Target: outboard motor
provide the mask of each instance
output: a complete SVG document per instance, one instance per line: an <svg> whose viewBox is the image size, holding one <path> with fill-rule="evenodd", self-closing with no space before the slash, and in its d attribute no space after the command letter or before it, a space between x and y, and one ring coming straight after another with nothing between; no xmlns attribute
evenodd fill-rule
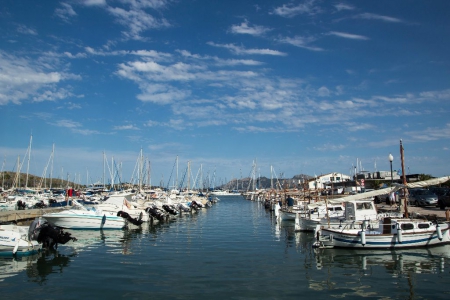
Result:
<svg viewBox="0 0 450 300"><path fill-rule="evenodd" d="M186 205L182 203L179 203L178 205L178 209L181 211L186 212L190 212L190 208Z"/></svg>
<svg viewBox="0 0 450 300"><path fill-rule="evenodd" d="M192 201L190 207L195 210L197 211L197 210L201 209L201 207L196 201Z"/></svg>
<svg viewBox="0 0 450 300"><path fill-rule="evenodd" d="M26 206L26 205L25 201L19 200L17 202L17 209L20 210L25 210Z"/></svg>
<svg viewBox="0 0 450 300"><path fill-rule="evenodd" d="M42 200L38 202L34 205L34 208L40 209L38 208L44 208L48 206L46 204L45 206L44 200L43 202Z"/></svg>
<svg viewBox="0 0 450 300"><path fill-rule="evenodd" d="M65 244L71 240L76 242L77 238L71 236L71 233L65 232L59 227L53 226L47 222L42 223L40 219L35 219L31 224L29 228L29 237L31 240L35 240L43 245L43 248L52 249L57 249L58 244Z"/></svg>
<svg viewBox="0 0 450 300"><path fill-rule="evenodd" d="M172 205L164 205L162 206L165 211L172 215L178 215L178 210Z"/></svg>
<svg viewBox="0 0 450 300"><path fill-rule="evenodd" d="M163 221L166 219L166 215L165 215L164 211L161 210L154 205L151 206L146 208L145 210L150 216L155 218L159 220L159 221Z"/></svg>
<svg viewBox="0 0 450 300"><path fill-rule="evenodd" d="M143 223L142 218L142 211L138 219L131 217L128 213L123 211L119 211L117 214L117 216L119 216L125 219L129 222L135 225L139 226Z"/></svg>

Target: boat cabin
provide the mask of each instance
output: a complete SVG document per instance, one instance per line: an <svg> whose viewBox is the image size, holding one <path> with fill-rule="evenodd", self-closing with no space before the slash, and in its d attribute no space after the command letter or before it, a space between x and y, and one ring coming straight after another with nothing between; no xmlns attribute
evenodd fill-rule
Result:
<svg viewBox="0 0 450 300"><path fill-rule="evenodd" d="M397 234L400 230L404 233L411 233L420 231L435 230L432 222L426 220L408 219L399 219L383 218L380 222L380 228L382 228L382 234Z"/></svg>
<svg viewBox="0 0 450 300"><path fill-rule="evenodd" d="M345 205L345 218L348 220L377 220L377 212L373 201L369 200L356 200L354 201L345 202L344 207Z"/></svg>

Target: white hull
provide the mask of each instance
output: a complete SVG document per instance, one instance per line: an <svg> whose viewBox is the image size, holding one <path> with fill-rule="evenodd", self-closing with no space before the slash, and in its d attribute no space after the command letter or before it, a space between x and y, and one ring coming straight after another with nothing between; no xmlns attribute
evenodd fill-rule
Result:
<svg viewBox="0 0 450 300"><path fill-rule="evenodd" d="M69 215L61 213L56 214L52 215L51 214L42 216L50 223L55 226L71 229L119 229L124 228L126 224L124 219L120 217L110 216L91 216Z"/></svg>
<svg viewBox="0 0 450 300"><path fill-rule="evenodd" d="M340 248L377 249L381 249L414 248L441 245L450 243L450 231L449 224L440 224L437 226L427 221L414 221L406 220L394 220L397 221L387 226L392 227L391 233L383 233L383 226L381 223L378 229L374 228L360 229L345 229L322 228L318 229L319 240L314 245L320 248L331 248L335 247ZM429 228L423 229L417 227L408 230L400 229L404 223L415 224L428 224Z"/></svg>
<svg viewBox="0 0 450 300"><path fill-rule="evenodd" d="M12 256L13 254L22 255L29 255L34 254L40 251L42 247L37 241L31 240L28 239L28 227L23 226L9 225L0 225L0 256Z"/></svg>
<svg viewBox="0 0 450 300"><path fill-rule="evenodd" d="M148 222L150 219L148 213L143 209L133 208L128 208L128 207L124 205L118 206L114 204L104 203L100 204L93 205L93 207L97 208L104 212L106 212L113 215L117 215L118 211L123 211L127 213L133 218L137 219L142 218L140 219L144 222Z"/></svg>

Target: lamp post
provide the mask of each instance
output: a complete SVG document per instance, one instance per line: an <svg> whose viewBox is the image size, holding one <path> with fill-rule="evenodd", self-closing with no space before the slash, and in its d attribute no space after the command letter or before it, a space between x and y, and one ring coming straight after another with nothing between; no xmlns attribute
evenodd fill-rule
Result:
<svg viewBox="0 0 450 300"><path fill-rule="evenodd" d="M392 163L394 158L393 158L392 154L389 154L388 158L390 163L391 180L391 187L393 183L393 176Z"/></svg>

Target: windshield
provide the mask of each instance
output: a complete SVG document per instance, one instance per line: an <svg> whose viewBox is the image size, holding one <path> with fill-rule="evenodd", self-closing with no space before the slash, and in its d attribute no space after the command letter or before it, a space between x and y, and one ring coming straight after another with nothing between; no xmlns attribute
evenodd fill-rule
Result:
<svg viewBox="0 0 450 300"><path fill-rule="evenodd" d="M418 195L434 195L434 193L430 192L432 191L426 190L419 190L415 193Z"/></svg>

